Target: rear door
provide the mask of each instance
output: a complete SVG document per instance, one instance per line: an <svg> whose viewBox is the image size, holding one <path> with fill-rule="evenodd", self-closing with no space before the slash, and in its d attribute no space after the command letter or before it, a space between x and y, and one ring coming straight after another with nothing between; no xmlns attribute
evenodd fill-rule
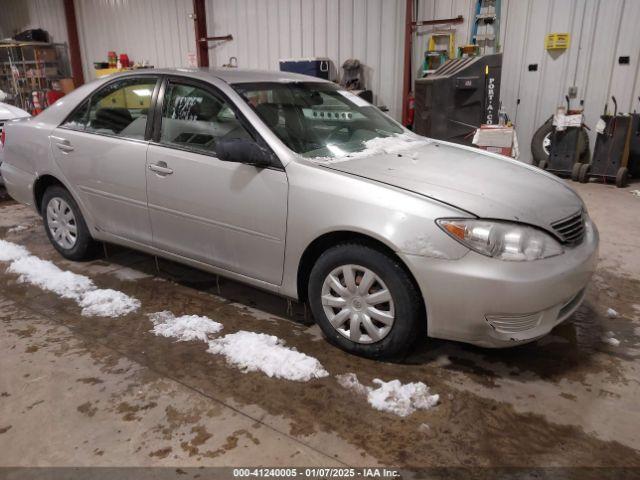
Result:
<svg viewBox="0 0 640 480"><path fill-rule="evenodd" d="M75 110L69 118L50 135L51 147L57 163L67 179L79 195L94 221L96 228L121 238L145 244L151 244L151 226L148 213L146 193L146 158L148 146L147 121L154 93L159 89L159 77L146 75L115 80L101 88Z"/></svg>
<svg viewBox="0 0 640 480"><path fill-rule="evenodd" d="M212 86L183 79L174 79L167 82L161 101L161 121L156 123L156 133L148 151L147 192L154 244L157 248L276 285L281 283L283 266L286 228L288 183L285 171L281 168L261 168L250 165L221 161L216 156L215 144L220 139L240 138L258 141L257 135L240 115L234 105L219 91Z"/></svg>

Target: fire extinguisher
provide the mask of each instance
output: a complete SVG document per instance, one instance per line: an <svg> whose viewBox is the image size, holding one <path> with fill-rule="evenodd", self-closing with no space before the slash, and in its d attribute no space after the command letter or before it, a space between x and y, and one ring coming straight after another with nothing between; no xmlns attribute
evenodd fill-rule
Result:
<svg viewBox="0 0 640 480"><path fill-rule="evenodd" d="M31 113L33 117L34 116L37 115L43 111L43 109L40 100L40 95L38 91L33 91L32 94L32 98L33 108Z"/></svg>
<svg viewBox="0 0 640 480"><path fill-rule="evenodd" d="M407 126L406 124L405 126L412 129L414 121L415 113L415 98L413 92L410 92L408 98Z"/></svg>

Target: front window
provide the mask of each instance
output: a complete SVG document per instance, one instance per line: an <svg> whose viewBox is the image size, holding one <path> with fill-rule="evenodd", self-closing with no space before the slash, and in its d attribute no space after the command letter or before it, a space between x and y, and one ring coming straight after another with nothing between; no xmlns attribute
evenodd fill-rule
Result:
<svg viewBox="0 0 640 480"><path fill-rule="evenodd" d="M243 126L226 101L214 95L209 91L194 85L175 83L171 82L165 94L161 128L160 143L169 146L173 146L206 153L215 154L216 143L220 140L237 139L253 140L252 136Z"/></svg>
<svg viewBox="0 0 640 480"><path fill-rule="evenodd" d="M291 83L273 83L235 84L234 88L256 112L270 129L293 151L306 157L342 158L365 150L378 140L403 134L404 130L385 116L375 107L348 91L340 89L331 84L311 82L293 82Z"/></svg>

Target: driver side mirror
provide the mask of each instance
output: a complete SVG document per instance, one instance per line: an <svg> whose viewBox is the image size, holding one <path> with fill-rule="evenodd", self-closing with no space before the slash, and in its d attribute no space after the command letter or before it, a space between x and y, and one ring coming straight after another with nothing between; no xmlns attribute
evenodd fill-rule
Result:
<svg viewBox="0 0 640 480"><path fill-rule="evenodd" d="M267 167L272 165L272 157L270 152L253 141L245 139L222 139L217 142L215 147L217 159L224 161L254 165L262 168Z"/></svg>

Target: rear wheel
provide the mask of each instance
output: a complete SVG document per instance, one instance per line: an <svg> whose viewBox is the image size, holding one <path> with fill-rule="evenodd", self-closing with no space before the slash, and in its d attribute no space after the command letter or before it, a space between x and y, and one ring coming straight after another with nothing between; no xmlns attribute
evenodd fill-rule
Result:
<svg viewBox="0 0 640 480"><path fill-rule="evenodd" d="M411 278L398 260L372 247L358 244L342 244L325 251L316 262L310 274L308 293L310 306L316 320L329 342L351 353L371 358L399 358L407 352L418 338L426 336L426 320L423 313L421 297Z"/></svg>
<svg viewBox="0 0 640 480"><path fill-rule="evenodd" d="M59 186L52 186L45 191L42 201L41 210L47 235L54 248L67 259L74 260L81 260L89 258L94 255L96 245L90 234L80 210L76 202L67 190Z"/></svg>
<svg viewBox="0 0 640 480"><path fill-rule="evenodd" d="M543 160L539 162L538 167L543 170L546 170L548 165L547 160Z"/></svg>

